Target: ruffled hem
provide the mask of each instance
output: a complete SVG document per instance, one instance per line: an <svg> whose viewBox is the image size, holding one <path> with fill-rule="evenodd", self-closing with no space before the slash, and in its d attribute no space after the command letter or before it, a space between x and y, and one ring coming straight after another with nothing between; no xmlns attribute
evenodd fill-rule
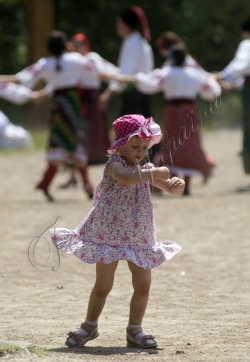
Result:
<svg viewBox="0 0 250 362"><path fill-rule="evenodd" d="M53 243L60 252L69 253L73 254L85 263L92 264L98 262L109 264L115 261L122 260L127 260L145 269L151 269L170 259L181 250L181 247L172 241L157 242L154 246L150 247L149 246L142 249L131 249L127 247L123 247L104 243L100 244L90 241L85 241L73 230L58 228L56 229L51 229L50 232Z"/></svg>

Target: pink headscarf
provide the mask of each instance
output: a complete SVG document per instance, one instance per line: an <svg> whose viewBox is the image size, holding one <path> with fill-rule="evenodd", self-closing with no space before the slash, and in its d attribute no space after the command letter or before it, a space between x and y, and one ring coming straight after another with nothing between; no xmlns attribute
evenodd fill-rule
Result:
<svg viewBox="0 0 250 362"><path fill-rule="evenodd" d="M162 137L160 126L156 123L152 117L146 119L141 115L134 114L130 115L125 115L117 119L113 124L113 128L115 132L115 141L113 146L106 151L110 154L113 154L120 148L124 146L128 142L130 138L136 135L140 138L149 140L148 148L150 148L155 144L159 143Z"/></svg>

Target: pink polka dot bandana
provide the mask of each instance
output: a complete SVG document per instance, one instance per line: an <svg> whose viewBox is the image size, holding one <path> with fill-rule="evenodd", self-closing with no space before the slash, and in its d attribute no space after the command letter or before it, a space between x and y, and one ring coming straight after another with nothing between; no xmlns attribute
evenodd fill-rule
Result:
<svg viewBox="0 0 250 362"><path fill-rule="evenodd" d="M115 153L118 149L122 147L128 142L131 137L136 135L140 137L141 139L145 139L149 140L149 144L148 148L150 148L155 144L159 143L162 137L160 126L156 123L152 117L146 119L141 115L134 114L130 115L125 115L117 119L113 124L113 128L115 132L115 141L113 146L106 151L110 154Z"/></svg>

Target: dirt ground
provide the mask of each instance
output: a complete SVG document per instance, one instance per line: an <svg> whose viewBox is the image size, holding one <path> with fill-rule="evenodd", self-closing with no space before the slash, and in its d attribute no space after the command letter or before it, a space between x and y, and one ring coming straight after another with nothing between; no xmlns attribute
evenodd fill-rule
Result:
<svg viewBox="0 0 250 362"><path fill-rule="evenodd" d="M125 261L119 263L114 286L99 321L100 337L81 349L69 348L64 345L67 333L78 328L85 316L88 298L95 278L95 266L85 264L72 255L63 254L59 269L54 272L50 268L56 264L55 249L51 250L52 256L48 267L33 268L28 259L28 248L31 240L53 224L58 215L63 216L59 226L74 228L91 208L91 202L79 187L65 191L57 187L68 177L67 173L61 172L52 186L52 192L57 201L53 203L47 203L39 192L33 189L45 166L43 152L1 156L0 201L1 244L0 249L0 281L1 285L0 300L0 339L23 340L45 347L49 350L47 357L41 357L41 361L109 361L206 361L250 361L250 321L249 317L250 293L250 178L244 175L239 154L241 147L241 130L219 130L207 133L204 137L205 148L216 161L218 166L213 177L205 187L198 176L192 181L192 197L153 196L158 239L174 240L183 247L182 251L167 263L153 269L153 281L149 303L143 326L145 332L155 335L159 349L146 351L126 348L125 329L128 319L129 302L132 293L131 278ZM48 245L45 240L37 245L37 261L43 263L48 253ZM93 181L97 184L102 174L102 166L91 166L90 171ZM37 355L1 357L13 361L37 361Z"/></svg>

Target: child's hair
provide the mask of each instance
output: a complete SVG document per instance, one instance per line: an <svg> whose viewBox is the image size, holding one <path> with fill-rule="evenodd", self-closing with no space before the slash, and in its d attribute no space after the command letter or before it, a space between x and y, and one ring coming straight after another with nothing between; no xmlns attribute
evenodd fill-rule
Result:
<svg viewBox="0 0 250 362"><path fill-rule="evenodd" d="M250 16L248 16L248 18L242 23L241 28L242 31L250 32Z"/></svg>
<svg viewBox="0 0 250 362"><path fill-rule="evenodd" d="M149 42L150 42L151 36L148 24L147 18L143 10L143 9L138 6L130 6L128 9L121 13L120 17L124 23L125 23L133 30L135 30L139 25L141 28L142 34L145 39Z"/></svg>
<svg viewBox="0 0 250 362"><path fill-rule="evenodd" d="M68 39L66 34L64 32L60 31L52 31L49 36L47 40L47 46L49 53L57 58L56 66L56 70L60 72L62 68L59 61L60 56L65 52L66 48L66 44Z"/></svg>
<svg viewBox="0 0 250 362"><path fill-rule="evenodd" d="M147 139L149 142L148 149L152 147L154 144L159 143L162 137L160 126L156 123L152 117L147 119L146 119L141 115L137 115L133 114L131 115L125 115L119 118L113 123L113 127L115 134L115 141L112 147L107 150L108 154L114 154L117 150L125 145L129 140L133 136L137 135L141 139Z"/></svg>
<svg viewBox="0 0 250 362"><path fill-rule="evenodd" d="M156 45L161 48L163 48L167 50L172 46L178 44L182 45L186 49L186 53L188 53L188 50L183 40L175 33L170 31L165 31L167 32L164 32L158 37L156 41Z"/></svg>
<svg viewBox="0 0 250 362"><path fill-rule="evenodd" d="M172 61L172 65L177 66L181 66L184 64L185 58L187 54L186 52L186 48L183 45L179 44L175 44L169 48L169 57Z"/></svg>

